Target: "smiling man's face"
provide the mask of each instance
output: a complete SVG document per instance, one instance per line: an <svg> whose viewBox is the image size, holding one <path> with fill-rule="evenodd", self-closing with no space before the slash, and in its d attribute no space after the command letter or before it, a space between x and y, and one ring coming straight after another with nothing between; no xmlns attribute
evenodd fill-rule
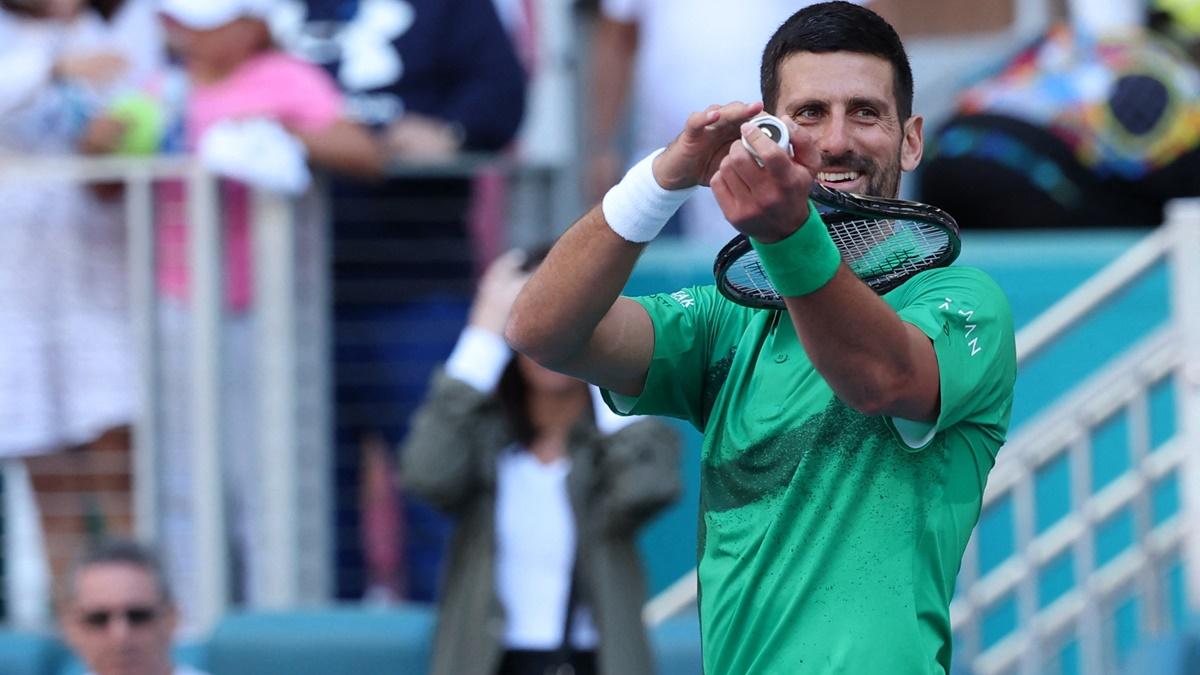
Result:
<svg viewBox="0 0 1200 675"><path fill-rule="evenodd" d="M779 63L779 95L774 107L776 115L790 119L810 134L822 156L822 166L816 178L827 187L854 193L888 197L897 197L901 170L910 171L919 164L923 148L922 119L917 115L901 122L897 109L891 64L883 58L854 52L796 52Z"/></svg>

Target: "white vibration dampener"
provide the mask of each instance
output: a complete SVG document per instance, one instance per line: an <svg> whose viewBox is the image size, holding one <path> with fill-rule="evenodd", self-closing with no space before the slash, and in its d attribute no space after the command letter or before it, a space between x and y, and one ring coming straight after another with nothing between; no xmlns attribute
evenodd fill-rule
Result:
<svg viewBox="0 0 1200 675"><path fill-rule="evenodd" d="M786 151L789 156L793 154L788 131L785 123L780 119L772 115L764 113L749 121L756 126L766 135L780 147ZM741 139L743 145L759 165L764 166L761 158L753 148L744 136Z"/></svg>

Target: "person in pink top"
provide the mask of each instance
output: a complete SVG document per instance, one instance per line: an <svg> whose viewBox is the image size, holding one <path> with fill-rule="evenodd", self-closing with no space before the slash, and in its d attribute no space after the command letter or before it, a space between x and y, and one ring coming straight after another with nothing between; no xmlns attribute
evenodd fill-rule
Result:
<svg viewBox="0 0 1200 675"><path fill-rule="evenodd" d="M160 96L166 99L183 96L182 133L185 151L200 153L220 173L230 173L257 187L298 191L272 184L288 167L267 165L256 173L236 173L261 150L263 137L255 132L280 128L299 142L298 148L312 164L334 171L360 176L377 176L383 171L383 153L365 128L343 116L343 100L335 82L324 71L275 47L266 21L279 4L273 0L162 0L160 7L171 49L182 58L187 83L164 83ZM245 309L250 298L248 195L245 184L233 183L222 186L226 225L228 294L233 309ZM167 294L185 298L187 286L186 222L181 186L175 186L176 194L160 193L160 279ZM206 140L219 135L233 143L243 141L244 155L225 153L217 160L204 148ZM162 209L166 203L179 208ZM254 128L243 123L258 122Z"/></svg>
<svg viewBox="0 0 1200 675"><path fill-rule="evenodd" d="M163 73L153 93L168 119L164 149L191 152L221 179L219 191L225 258L224 263L226 302L222 332L223 483L231 533L233 598L254 604L261 588L262 566L255 543L264 537L257 517L260 507L256 436L257 419L251 314L246 311L253 303L251 241L251 193L257 188L305 198L309 184L308 166L369 178L383 172L383 152L366 129L344 117L342 97L327 72L278 50L271 36L267 20L278 4L271 0L160 0L159 7L169 46L181 62L181 72ZM194 503L207 495L191 494L188 339L190 322L186 193L180 180L156 186L156 208L162 332L162 410L158 456L161 501L159 515L165 566L181 588L179 603L185 631L193 628L196 589ZM315 234L315 224L296 222L298 238Z"/></svg>

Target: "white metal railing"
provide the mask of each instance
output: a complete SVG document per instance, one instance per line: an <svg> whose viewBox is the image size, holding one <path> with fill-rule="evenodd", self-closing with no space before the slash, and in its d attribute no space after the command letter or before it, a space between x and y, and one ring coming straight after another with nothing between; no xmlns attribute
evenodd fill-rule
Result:
<svg viewBox="0 0 1200 675"><path fill-rule="evenodd" d="M11 180L124 183L129 277L139 393L134 423L134 518L137 535L153 542L159 540L157 452L161 406L180 403L161 400L152 183L164 179L183 180L187 186L190 285L191 465L196 563L194 630L205 631L223 614L229 601L228 554L220 446L223 426L221 404L222 243L216 178L188 158L53 158L7 157L0 159L0 178ZM297 257L297 229L311 226L309 241L323 242L324 223L297 218L292 201L260 192L254 196L252 227L256 301L253 308L258 335L256 385L263 412L256 426L264 486L261 519L266 536L262 543L262 604L279 608L329 597L329 469L328 364L327 294L322 251L308 251L304 260ZM19 610L24 603L44 604L45 596L22 597L23 588L11 586L16 617L38 615Z"/></svg>
<svg viewBox="0 0 1200 675"><path fill-rule="evenodd" d="M1015 531L1014 555L981 576L977 529L968 547L958 581L959 593L951 608L953 631L962 638L955 651L980 675L996 673L1043 673L1065 644L1077 639L1081 673L1110 673L1119 668L1114 635L1105 620L1122 600L1137 598L1140 633L1159 634L1168 626L1164 576L1168 562L1179 560L1190 577L1188 585L1195 605L1200 559L1194 523L1199 515L1197 472L1200 462L1200 350L1195 342L1200 314L1200 200L1171 203L1165 224L1022 330L1018 337L1018 358L1021 363L1128 285L1163 262L1171 268L1171 319L1024 427L1005 447L989 477L983 509L1011 498ZM1092 487L1091 432L1122 412L1128 421L1129 470L1094 493ZM1038 470L1064 457L1070 470L1071 513L1042 533L1035 532L1034 486ZM1151 448L1148 392L1156 386L1174 386L1177 426L1174 434L1162 447ZM1133 544L1110 560L1098 561L1093 538L1100 526L1126 508L1133 517ZM1038 602L1038 573L1058 556L1070 552L1074 587L1043 607ZM982 615L1005 600L1016 598L1016 628L993 645L981 645ZM1180 511L1158 523L1152 522L1151 489L1163 479L1179 481Z"/></svg>
<svg viewBox="0 0 1200 675"><path fill-rule="evenodd" d="M261 521L259 606L277 608L328 601L332 596L331 467L330 304L326 226L330 220L320 185L298 202L265 193L254 194L252 224L254 287L256 430L263 499ZM223 614L229 601L229 556L222 486L221 328L223 319L222 242L216 178L188 157L100 158L0 156L0 180L123 182L128 254L130 305L139 392L133 425L134 523L138 535L148 541L160 541L158 449L164 406L180 403L162 400L153 183L167 178L186 182L190 284L189 360L192 494L215 497L197 500L194 529L198 576L193 594L202 601L188 632L203 633ZM548 224L566 223L579 209L561 158L471 154L443 163L397 163L388 167L389 176L467 178L489 172L503 176L508 184L504 237L510 245L542 243L556 233ZM37 562L26 554L10 562L5 587L11 625L38 629L48 622L45 599L50 588ZM8 485L3 502L7 547L28 552L39 539L37 523L30 521L23 465L10 461L2 467Z"/></svg>
<svg viewBox="0 0 1200 675"><path fill-rule="evenodd" d="M1115 668L1111 642L1104 639L1101 613L1131 589L1148 607L1139 614L1144 631L1153 635L1164 627L1163 562L1182 556L1192 607L1200 606L1200 536L1194 524L1200 522L1200 199L1170 203L1166 223L1021 330L1016 337L1018 365L1023 364L1124 288L1164 262L1171 266L1172 319L1023 428L1006 445L990 475L983 500L983 509L1006 497L1014 500L1015 554L984 575L979 575L977 530L967 547L958 581L959 593L951 607L952 625L959 640L954 652L980 675L1015 672L1028 674L1044 672L1055 648L1076 637L1080 640L1081 673L1105 673ZM1089 431L1119 410L1129 411L1131 470L1092 495ZM1034 533L1034 480L1037 470L1063 455L1069 457L1072 496L1070 513L1043 533ZM1167 378L1173 378L1178 423L1174 437L1161 448L1150 448L1147 391ZM1092 544L1095 527L1125 507L1134 510L1135 546L1098 566ZM643 619L654 626L695 603L698 580L694 568L644 605ZM1037 572L1068 549L1073 553L1075 587L1042 609L1038 605ZM980 643L981 618L988 608L1016 594L1018 629L985 650ZM1174 472L1179 479L1180 513L1155 525L1150 515L1149 488Z"/></svg>
<svg viewBox="0 0 1200 675"><path fill-rule="evenodd" d="M1013 556L980 576L978 531L967 549L959 577L959 595L952 606L952 625L962 641L956 647L959 655L972 663L976 674L1017 671L1039 673L1066 634L1079 638L1086 673L1111 672L1114 660L1101 636L1100 618L1137 583L1142 586L1138 594L1152 610L1144 613L1148 628L1161 619L1160 577L1165 561L1178 556L1186 532L1181 514L1153 526L1149 501L1150 487L1181 468L1187 459L1185 441L1178 435L1158 449L1150 448L1147 391L1178 371L1183 358L1173 328L1160 330L1030 426L1007 446L989 479L983 509L1011 498L1015 531ZM1099 424L1124 411L1130 421L1130 470L1093 494L1091 475L1091 431ZM1071 511L1043 533L1036 533L1034 483L1039 470L1064 456L1069 463ZM1101 566L1097 559L1093 538L1098 527L1127 507L1135 514L1136 545ZM1039 606L1038 573L1065 552L1072 556L1074 588L1043 608ZM1018 628L998 644L982 647L980 631L983 614L1015 595Z"/></svg>

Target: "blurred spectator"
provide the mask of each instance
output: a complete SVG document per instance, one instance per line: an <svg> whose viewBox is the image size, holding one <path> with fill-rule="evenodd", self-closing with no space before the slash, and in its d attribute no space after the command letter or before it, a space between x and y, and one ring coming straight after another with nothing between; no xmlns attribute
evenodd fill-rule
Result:
<svg viewBox="0 0 1200 675"><path fill-rule="evenodd" d="M0 203L5 211L0 233L0 323L5 334L0 346L0 457L26 456L52 574L61 575L88 529L130 529L129 434L134 402L132 348L128 322L124 227L120 206L75 182L14 177L11 173L0 178ZM1 0L0 17L0 160L16 175L24 157L72 155L83 142L89 121L110 111L119 118L127 94L162 62L161 39L150 0ZM115 121L109 128L120 144L123 126Z"/></svg>
<svg viewBox="0 0 1200 675"><path fill-rule="evenodd" d="M501 335L514 299L529 276L518 251L498 257L483 277L466 326L443 370L434 375L430 397L417 414L401 455L401 479L409 489L457 518L438 617L431 672L436 675L529 675L555 672L567 653L576 674L637 675L653 673L653 663L640 614L646 588L635 540L638 529L679 496L678 440L662 422L645 418L619 418L598 401L598 392L579 380L542 368L524 356L513 356Z"/></svg>
<svg viewBox="0 0 1200 675"><path fill-rule="evenodd" d="M739 2L727 0L600 0L600 15L594 32L588 122L589 127L585 194L589 202L597 202L622 175L626 167L673 139L689 114L717 101L723 103L736 100L751 102L762 99L758 86L762 47L777 27L797 10L812 3L808 0L755 0ZM689 199L667 231L718 247L736 234L723 215L710 191L703 189ZM626 106L630 101L631 153L621 152L619 132Z"/></svg>
<svg viewBox="0 0 1200 675"><path fill-rule="evenodd" d="M1074 2L1077 13L1096 5L1104 12L1072 17L1072 22L1053 25L1041 38L961 95L955 115L934 135L920 179L919 199L947 209L967 229L1147 227L1162 223L1164 203L1172 198L1200 195L1200 71L1187 49L1196 49L1200 28L1181 8L1185 3L1159 1L1148 27L1130 24L1101 3Z"/></svg>
<svg viewBox="0 0 1200 675"><path fill-rule="evenodd" d="M378 439L392 448L403 436L410 416L424 395L429 373L448 354L466 317L474 267L468 222L473 190L470 166L444 167L474 153L498 151L514 138L525 106L525 74L490 0L310 0L278 25L283 41L294 52L329 69L346 93L352 117L376 130L379 143L398 164L428 166L429 173L400 175L375 184L339 180L332 185L335 372L337 504L337 589L339 597L360 598L366 590L355 490L366 453ZM408 597L431 602L435 593L435 579L449 526L444 517L415 501L406 500Z"/></svg>
<svg viewBox="0 0 1200 675"><path fill-rule="evenodd" d="M276 48L266 21L280 5L273 0L161 0L160 8L170 47L180 60L183 72L165 71L148 91L167 117L165 146L193 152L216 173L236 179L220 182L220 205L226 257L224 262L226 305L221 337L225 368L222 379L224 485L232 537L234 600L256 601L264 572L259 557L261 495L257 459L253 324L248 310L252 302L250 187L300 196L309 185L308 165L370 177L382 171L382 156L366 129L346 119L341 95L327 73ZM183 590L179 603L185 628L192 628L195 604L194 502L205 496L192 494L189 400L189 341L190 323L186 201L182 181L172 181L156 186L159 280L165 298L160 313L163 352L163 412L159 461L163 502L160 510L166 565ZM316 228L297 222L299 239L315 236ZM297 208L301 218L313 210Z"/></svg>
<svg viewBox="0 0 1200 675"><path fill-rule="evenodd" d="M99 543L85 552L66 581L60 609L60 617L63 633L68 643L89 669L89 675L204 675L200 671L174 663L171 651L172 640L178 619L172 595L158 559L153 552L133 541L114 539Z"/></svg>

